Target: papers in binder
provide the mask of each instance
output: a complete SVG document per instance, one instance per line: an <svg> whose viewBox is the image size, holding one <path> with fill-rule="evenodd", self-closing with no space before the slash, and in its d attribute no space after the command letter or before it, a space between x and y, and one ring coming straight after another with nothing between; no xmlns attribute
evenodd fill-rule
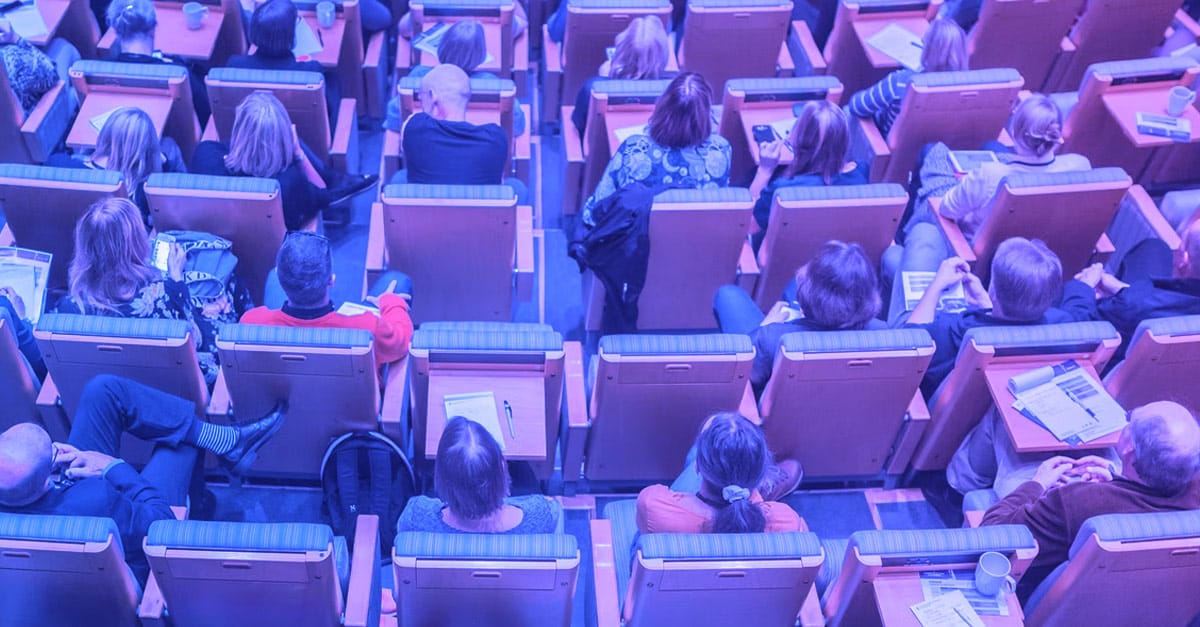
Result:
<svg viewBox="0 0 1200 627"><path fill-rule="evenodd" d="M24 303L28 320L36 325L45 306L45 302L50 265L53 257L51 253L13 247L0 248L0 287L8 287L14 290Z"/></svg>
<svg viewBox="0 0 1200 627"><path fill-rule="evenodd" d="M949 157L952 166L957 174L965 174L980 167L985 163L994 162L998 162L995 152L986 150L973 150L965 151L951 151Z"/></svg>
<svg viewBox="0 0 1200 627"><path fill-rule="evenodd" d="M1006 616L1010 614L1005 594L985 596L975 588L975 578L973 570L937 570L919 572L922 592L925 599L929 600L955 592L963 595L975 613L981 616Z"/></svg>
<svg viewBox="0 0 1200 627"><path fill-rule="evenodd" d="M1056 365L1039 368L1011 378L1008 387L1017 399L1013 407L1049 431L1061 441L1074 445L1088 442L1120 430L1126 423L1126 412L1091 375L1072 359Z"/></svg>
<svg viewBox="0 0 1200 627"><path fill-rule="evenodd" d="M412 47L432 55L436 56L442 40L449 29L450 25L445 23L438 23L414 36L411 42Z"/></svg>
<svg viewBox="0 0 1200 627"><path fill-rule="evenodd" d="M494 393L490 391L447 395L443 397L443 402L447 419L456 416L461 416L482 425L498 443L502 451L506 448L500 424L500 420Z"/></svg>
<svg viewBox="0 0 1200 627"><path fill-rule="evenodd" d="M905 307L907 311L913 311L931 283L936 273L919 271L906 271L901 273L901 278L904 291ZM964 289L961 282L945 290L939 298L936 311L944 311L948 313L954 313L966 310L967 304Z"/></svg>
<svg viewBox="0 0 1200 627"><path fill-rule="evenodd" d="M299 58L306 57L310 57L322 51L323 46L318 36L313 30L311 26L302 18L298 18L296 22L295 31L295 43L292 50L295 57Z"/></svg>
<svg viewBox="0 0 1200 627"><path fill-rule="evenodd" d="M961 591L956 590L910 607L923 627L961 627L965 624L970 627L985 627L985 623L973 609Z"/></svg>
<svg viewBox="0 0 1200 627"><path fill-rule="evenodd" d="M901 26L893 23L887 26L868 39L866 43L892 58L908 69L915 71L919 71L921 67L921 58L923 47L921 38Z"/></svg>
<svg viewBox="0 0 1200 627"><path fill-rule="evenodd" d="M377 317L381 315L380 310L372 306L348 301L343 303L336 311L340 314L348 316L352 316L367 313L373 314Z"/></svg>
<svg viewBox="0 0 1200 627"><path fill-rule="evenodd" d="M48 29L40 12L35 3L30 3L6 12L0 17L9 21L14 32L24 39L33 39L48 35Z"/></svg>

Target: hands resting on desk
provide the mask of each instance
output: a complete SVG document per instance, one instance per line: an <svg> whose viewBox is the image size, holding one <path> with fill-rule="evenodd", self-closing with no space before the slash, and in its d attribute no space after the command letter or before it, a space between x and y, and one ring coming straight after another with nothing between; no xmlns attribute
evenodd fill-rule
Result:
<svg viewBox="0 0 1200 627"><path fill-rule="evenodd" d="M1112 481L1115 474L1118 474L1110 461L1101 457L1093 455L1089 455L1078 459L1062 456L1054 456L1042 462L1032 479L1040 484L1044 490L1081 481L1094 482L1103 482Z"/></svg>

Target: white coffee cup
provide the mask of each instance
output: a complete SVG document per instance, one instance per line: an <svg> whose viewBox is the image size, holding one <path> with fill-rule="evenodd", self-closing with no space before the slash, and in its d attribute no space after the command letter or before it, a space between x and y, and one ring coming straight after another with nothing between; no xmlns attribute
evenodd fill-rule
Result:
<svg viewBox="0 0 1200 627"><path fill-rule="evenodd" d="M321 1L316 6L316 12L318 25L322 28L331 28L335 22L336 12L336 8L334 3L329 1Z"/></svg>
<svg viewBox="0 0 1200 627"><path fill-rule="evenodd" d="M1195 101L1197 93L1182 86L1176 86L1171 88L1168 95L1167 114L1173 117L1178 117L1182 115L1185 109Z"/></svg>
<svg viewBox="0 0 1200 627"><path fill-rule="evenodd" d="M1005 555L997 552L986 552L981 555L975 572L975 587L980 594L989 597L995 597L1003 587L1010 594L1015 590L1016 583L1014 578L1010 576L1011 570L1011 563Z"/></svg>
<svg viewBox="0 0 1200 627"><path fill-rule="evenodd" d="M206 6L198 2L187 2L181 7L185 17L186 27L190 30L198 30L202 28L204 19L209 10Z"/></svg>

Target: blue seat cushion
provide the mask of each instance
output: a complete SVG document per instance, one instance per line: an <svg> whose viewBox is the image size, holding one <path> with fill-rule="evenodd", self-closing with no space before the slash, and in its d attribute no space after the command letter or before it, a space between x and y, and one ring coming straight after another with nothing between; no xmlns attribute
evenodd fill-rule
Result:
<svg viewBox="0 0 1200 627"><path fill-rule="evenodd" d="M742 334L651 335L618 334L603 336L600 341L600 351L605 354L636 355L724 355L753 352L753 346L749 336Z"/></svg>
<svg viewBox="0 0 1200 627"><path fill-rule="evenodd" d="M151 318L122 318L90 315L49 313L42 316L37 325L39 331L68 335L146 339L181 339L186 337L192 328L188 321Z"/></svg>
<svg viewBox="0 0 1200 627"><path fill-rule="evenodd" d="M403 532L396 535L394 553L399 557L455 559L493 559L497 560L548 559L572 559L578 556L578 546L575 536L568 534L526 534L522 535L414 532Z"/></svg>
<svg viewBox="0 0 1200 627"><path fill-rule="evenodd" d="M326 348L363 347L371 346L373 337L369 331L359 329L287 327L270 325L229 324L222 326L218 338L223 341L244 344L276 346Z"/></svg>
<svg viewBox="0 0 1200 627"><path fill-rule="evenodd" d="M562 335L556 332L516 330L505 332L474 332L466 330L434 329L428 330L421 328L414 333L412 343L413 349L444 350L500 351L561 351L563 347Z"/></svg>
<svg viewBox="0 0 1200 627"><path fill-rule="evenodd" d="M923 329L903 329L894 329L811 332L798 332L785 334L780 339L783 349L791 353L829 353L898 350L908 350L933 347L932 337Z"/></svg>

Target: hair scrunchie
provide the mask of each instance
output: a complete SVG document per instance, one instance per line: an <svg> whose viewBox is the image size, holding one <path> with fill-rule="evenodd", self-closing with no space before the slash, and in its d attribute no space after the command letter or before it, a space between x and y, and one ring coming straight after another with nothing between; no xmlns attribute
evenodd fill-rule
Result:
<svg viewBox="0 0 1200 627"><path fill-rule="evenodd" d="M741 486L731 484L723 488L722 495L725 501L731 504L737 501L750 498L750 490Z"/></svg>

